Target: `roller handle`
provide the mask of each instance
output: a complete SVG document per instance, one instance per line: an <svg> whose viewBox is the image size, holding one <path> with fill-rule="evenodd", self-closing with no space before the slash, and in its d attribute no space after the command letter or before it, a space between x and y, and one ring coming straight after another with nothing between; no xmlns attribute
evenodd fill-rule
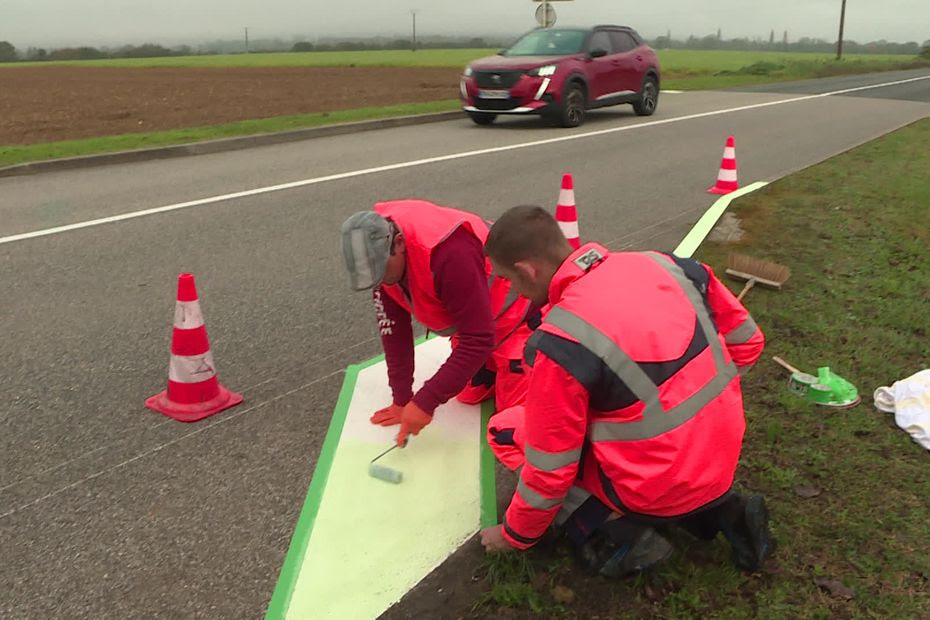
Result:
<svg viewBox="0 0 930 620"><path fill-rule="evenodd" d="M395 444L374 458L371 462L373 465L373 463L393 450L399 446Z"/></svg>

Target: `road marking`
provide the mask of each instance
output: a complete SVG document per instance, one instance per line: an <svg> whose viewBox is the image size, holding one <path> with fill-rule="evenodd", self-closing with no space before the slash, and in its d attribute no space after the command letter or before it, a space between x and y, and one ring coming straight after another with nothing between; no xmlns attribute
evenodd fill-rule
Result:
<svg viewBox="0 0 930 620"><path fill-rule="evenodd" d="M680 122L776 106L897 85L930 79L929 75L908 79L857 87L763 103L735 107L600 130L504 146L468 151L334 174L205 198L39 230L0 238L0 245L163 213L206 205L269 193L392 171L467 158L571 141Z"/></svg>
<svg viewBox="0 0 930 620"><path fill-rule="evenodd" d="M694 252L698 249L714 227L721 216L726 210L734 199L757 190L767 185L767 182L755 182L719 198L704 214L696 223L674 251L677 256L688 258L692 257Z"/></svg>
<svg viewBox="0 0 930 620"><path fill-rule="evenodd" d="M478 406L451 401L438 410L429 430L413 440L411 447L388 456L382 463L405 471L402 485L389 485L365 475L370 459L391 443L396 430L371 425L368 415L390 396L383 355L346 369L344 382L273 594L265 620L304 618L375 618L396 602L477 531L481 517L482 484L480 444L485 443ZM416 384L430 376L449 354L448 339L436 338L416 346ZM395 561L401 548L405 559L386 574L383 568ZM380 510L358 511L359 498Z"/></svg>

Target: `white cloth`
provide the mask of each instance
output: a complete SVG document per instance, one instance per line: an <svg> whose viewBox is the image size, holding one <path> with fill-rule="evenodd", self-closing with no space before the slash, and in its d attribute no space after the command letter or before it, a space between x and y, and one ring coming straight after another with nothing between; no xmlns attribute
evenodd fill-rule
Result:
<svg viewBox="0 0 930 620"><path fill-rule="evenodd" d="M896 424L910 435L918 443L930 451L930 369L919 372L905 379L896 382L890 387L880 387L874 391L874 400L876 408L882 411L895 414Z"/></svg>

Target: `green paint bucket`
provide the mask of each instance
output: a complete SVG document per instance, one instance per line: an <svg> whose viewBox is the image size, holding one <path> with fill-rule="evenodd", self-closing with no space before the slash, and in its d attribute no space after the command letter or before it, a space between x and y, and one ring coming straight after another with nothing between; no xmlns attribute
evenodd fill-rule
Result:
<svg viewBox="0 0 930 620"><path fill-rule="evenodd" d="M861 400L855 386L840 376L832 372L829 367L820 367L817 376L801 372L793 372L789 380L789 389L796 394L815 404L837 408L846 408L856 406Z"/></svg>

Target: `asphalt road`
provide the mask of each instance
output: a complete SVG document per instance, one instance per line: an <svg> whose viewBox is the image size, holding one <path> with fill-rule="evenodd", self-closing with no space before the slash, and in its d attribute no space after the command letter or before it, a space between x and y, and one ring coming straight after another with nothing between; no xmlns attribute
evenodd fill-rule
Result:
<svg viewBox="0 0 930 620"><path fill-rule="evenodd" d="M0 179L0 290L3 370L0 395L0 618L259 617L270 597L317 458L346 365L379 352L367 296L348 292L338 253L338 227L346 216L379 200L417 196L493 217L517 203L555 204L562 172L574 172L582 236L618 248L672 248L714 198L704 191L714 181L726 135L735 134L741 181L773 180L930 114L930 71L915 71L775 86L748 92L707 92L663 95L657 116L643 120L624 107L594 113L585 127L570 131L542 127L533 119L508 119L493 128L479 128L465 120L371 132L205 156ZM164 388L177 273L195 273L221 381L246 395L246 404L194 425L176 423L143 408L144 399ZM10 237L111 216L128 219L21 240ZM251 190L255 193L139 217L134 212ZM813 95L902 80L901 84L823 97ZM372 168L445 157L379 171ZM260 189L297 181L307 182L286 188ZM359 497L359 510L377 510Z"/></svg>

